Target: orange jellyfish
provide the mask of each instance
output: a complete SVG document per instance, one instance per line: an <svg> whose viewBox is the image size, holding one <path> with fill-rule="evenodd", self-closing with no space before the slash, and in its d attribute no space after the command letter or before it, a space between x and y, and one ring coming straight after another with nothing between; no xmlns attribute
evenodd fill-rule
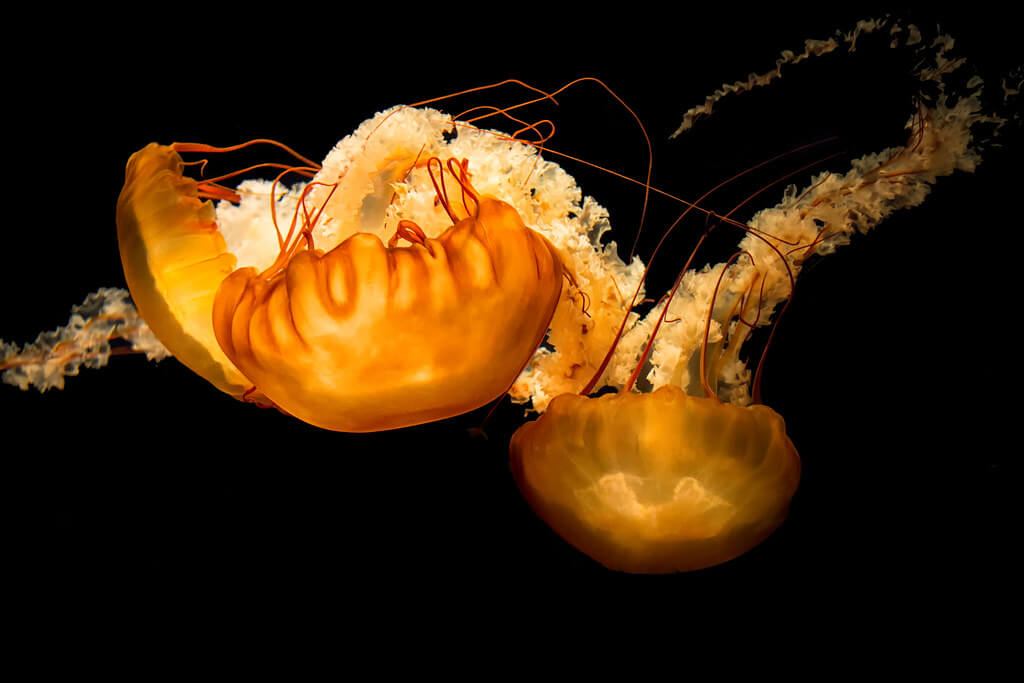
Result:
<svg viewBox="0 0 1024 683"><path fill-rule="evenodd" d="M322 428L354 432L390 429L449 417L481 406L504 392L542 340L561 291L562 267L557 251L546 239L526 227L513 206L473 191L467 164L445 168L435 156L437 174L454 173L462 199L452 202L440 186L437 197L453 223L437 238L428 237L416 222L401 218L387 247L376 235L358 232L326 251L317 247L313 231L321 213L332 217L329 199L346 178L361 184L369 179L348 168L336 181L311 220L303 192L287 236L281 239L277 257L267 268L239 267L219 231L212 204L199 201L198 194L217 192L182 176L183 162L174 148L151 145L130 159L118 212L118 232L127 281L142 314L176 357L222 390L240 397L256 391L290 414ZM409 174L413 160L390 157L373 178L386 196L395 190L379 177ZM413 243L399 247L399 238Z"/></svg>
<svg viewBox="0 0 1024 683"><path fill-rule="evenodd" d="M599 361L599 350L609 342L624 302L621 292L637 283L643 264L621 262L613 242L607 242L608 214L562 168L541 156L550 121L527 124L508 112L554 96L536 90L529 99L502 110L489 105L471 109L476 122L501 114L523 126L513 135L485 130L436 110L402 106L379 113L338 144L320 165L271 140L258 140L227 148L191 143L146 146L129 159L117 209L118 240L124 273L143 324L119 292L104 294L88 307L96 318L70 324L58 342L8 354L5 379L22 387L63 387L63 375L76 373L80 364L104 365L111 352L108 340L120 338L154 359L170 354L220 390L242 400L274 406L313 425L339 431L381 431L439 420L478 408L508 391L528 363L546 336L561 348L548 356L579 367ZM263 162L213 178L203 176L209 159L185 162L181 155L239 152L258 144L274 144L298 159L298 163ZM245 180L234 190L221 183L240 174L265 167L281 170L274 180ZM524 133L541 139L527 143L517 138ZM310 180L286 186L297 175Z"/></svg>
<svg viewBox="0 0 1024 683"><path fill-rule="evenodd" d="M907 143L855 160L845 173L821 172L804 190L789 189L777 207L760 212L748 222L738 251L724 263L691 272L692 254L668 295L642 320L624 319L620 329L627 349L620 353L613 346L588 383L575 394L564 394L549 402L542 417L521 427L510 441L512 468L519 488L534 511L569 543L612 570L658 573L701 569L728 561L756 547L782 523L800 481L801 462L780 415L759 403L760 370L753 376L738 354L754 330L781 316L805 260L833 252L856 232L866 232L896 210L919 205L938 177L974 168L978 158L971 130L985 119L977 89L963 97L947 98L942 77L926 69L918 74L921 81L936 81L941 95L932 102L918 101L909 122ZM761 86L779 75L777 70L735 86L736 92ZM618 393L589 398L596 385L614 387ZM727 93L723 89L698 111L705 115ZM870 33L886 23L863 22L857 29ZM940 38L939 60L951 43ZM634 391L638 379L644 379L646 390ZM785 54L778 66L800 56ZM688 114L681 131L693 123Z"/></svg>
<svg viewBox="0 0 1024 683"><path fill-rule="evenodd" d="M337 145L320 166L285 147L301 164L258 163L257 167L284 168L273 181L245 181L234 191L219 183L248 169L209 179L187 178L181 154L232 152L266 140L221 149L202 144L149 145L130 159L118 207L118 236L126 278L143 318L173 355L224 392L242 399L270 405L313 425L337 431L366 432L410 426L462 414L498 398L512 386L537 349L548 334L561 362L586 367L609 340L624 302L616 275L632 288L643 266L638 260L627 266L602 238L608 229L607 212L581 193L569 174L539 155L554 126L547 120L528 125L508 112L554 96L537 90L530 100L504 109L488 106L471 109L477 122L501 114L523 125L514 136L483 129L435 110L401 106L379 114ZM287 189L285 179L302 174L311 180ZM521 142L522 133L536 134L540 142Z"/></svg>
<svg viewBox="0 0 1024 683"><path fill-rule="evenodd" d="M130 159L118 209L118 234L127 281L143 316L174 355L221 390L237 397L268 402L313 425L340 431L377 431L428 422L463 413L497 398L512 384L545 335L562 294L563 282L590 275L592 268L566 252L570 237L587 234L602 217L598 208L582 206L572 178L513 137L485 132L433 110L399 107L374 117L336 147L321 166L303 158L272 182L246 181L234 192L210 180L187 179L179 152L219 152L207 145L148 146ZM293 172L313 177L303 187L281 190L282 179ZM221 199L218 207L200 198ZM595 251L585 239L581 250Z"/></svg>
<svg viewBox="0 0 1024 683"><path fill-rule="evenodd" d="M677 288L660 309L655 328L632 376L620 392L591 399L586 396L597 377L579 395L565 394L553 399L540 419L522 426L513 436L510 445L513 472L521 491L538 515L571 544L613 570L660 573L701 569L735 558L759 544L783 522L800 479L801 461L786 432L783 419L766 405L736 405L721 401L708 382L708 371L714 379L734 360L749 330L756 322L743 318L762 304L751 305L756 287L763 291L765 276L754 273L744 297L724 313L712 294L699 358L700 382L705 395L692 396L675 384L666 384L649 393L631 392ZM727 343L714 344L717 358L707 359L713 311L727 324L733 316L740 321Z"/></svg>

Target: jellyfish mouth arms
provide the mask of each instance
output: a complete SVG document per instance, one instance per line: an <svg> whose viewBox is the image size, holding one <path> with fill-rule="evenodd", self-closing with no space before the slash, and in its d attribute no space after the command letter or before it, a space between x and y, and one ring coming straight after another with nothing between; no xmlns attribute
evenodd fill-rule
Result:
<svg viewBox="0 0 1024 683"><path fill-rule="evenodd" d="M217 339L228 358L274 402L289 413L316 426L337 431L364 432L398 428L451 417L485 405L507 391L543 339L562 291L562 262L554 246L523 223L515 209L500 200L483 197L475 215L462 219L438 237L407 246L385 246L377 236L358 232L324 255L314 250L299 250L282 271L268 278L251 268L239 269L224 280L215 298L213 317Z"/></svg>

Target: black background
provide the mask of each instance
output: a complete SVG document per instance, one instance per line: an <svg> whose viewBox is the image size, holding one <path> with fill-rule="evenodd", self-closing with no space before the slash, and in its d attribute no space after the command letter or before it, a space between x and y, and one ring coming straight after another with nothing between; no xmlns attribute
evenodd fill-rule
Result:
<svg viewBox="0 0 1024 683"><path fill-rule="evenodd" d="M1017 318L1019 245L1018 155L994 149L976 174L942 178L925 206L902 213L804 273L768 358L763 399L784 416L805 468L788 522L761 547L726 565L686 575L641 577L610 573L565 544L537 519L520 497L508 468L507 439L525 419L520 408L502 403L481 441L468 436L487 410L438 424L370 436L331 433L229 399L171 359L156 365L131 356L69 379L66 390L39 394L1 385L5 478L13 493L11 562L22 578L14 588L46 614L65 616L80 601L101 612L196 599L207 606L231 595L251 605L293 599L333 612L366 602L387 613L546 586L648 604L732 596L884 607L941 601L984 609L1000 603L1018 562L1012 559L1019 442L1011 438L1019 404ZM734 98L682 140L667 140L685 111L722 83L771 68L778 53L872 15L869 8L810 13L651 12L595 14L590 9L556 20L537 9L513 8L501 19L442 7L419 15L290 13L245 18L213 13L124 23L124 17L44 28L27 56L35 66L11 75L17 125L9 149L2 338L22 343L66 321L70 307L101 286L123 286L113 212L128 155L153 140L230 144L256 137L276 138L315 159L377 110L515 77L550 90L578 76L599 76L644 119L655 146L654 184L691 199L745 167L813 140L837 134L854 156L904 142L910 107L909 60L883 48L794 67L771 89ZM628 115L599 88L584 85L562 96L562 107L535 110L560 126L550 146L641 177L646 150ZM958 15L909 15L926 27L941 20L974 66L987 75L1003 73L1021 57L1006 22L963 10ZM583 188L611 210L616 240L628 244L634 235L642 197L636 188L567 163ZM761 186L816 158L812 153L782 162L711 203L720 212ZM650 290L662 292L702 226L694 222L670 246ZM638 251L645 256L675 207L655 201ZM525 92L508 86L450 107L516 102ZM774 205L778 187L754 205Z"/></svg>

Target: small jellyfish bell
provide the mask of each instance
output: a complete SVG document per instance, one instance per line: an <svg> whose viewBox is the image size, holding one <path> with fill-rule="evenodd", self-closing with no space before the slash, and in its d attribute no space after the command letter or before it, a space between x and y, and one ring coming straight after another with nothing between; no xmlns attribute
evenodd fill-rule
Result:
<svg viewBox="0 0 1024 683"><path fill-rule="evenodd" d="M779 415L763 404L743 407L691 395L669 384L651 393L610 393L595 399L569 394L556 397L539 420L529 423L515 433L510 446L514 473L524 495L537 514L570 543L608 568L630 572L657 573L702 569L735 558L761 542L783 522L800 478L800 460Z"/></svg>

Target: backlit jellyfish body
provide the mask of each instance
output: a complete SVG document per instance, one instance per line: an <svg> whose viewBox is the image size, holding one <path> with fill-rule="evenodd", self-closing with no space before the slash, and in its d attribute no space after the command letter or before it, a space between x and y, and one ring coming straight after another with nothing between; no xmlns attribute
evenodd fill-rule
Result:
<svg viewBox="0 0 1024 683"><path fill-rule="evenodd" d="M662 573L706 568L735 558L760 543L783 522L800 479L801 463L780 415L758 401L760 375L753 377L738 353L754 328L769 325L784 307L803 263L811 256L829 254L856 232L867 232L894 211L920 204L937 178L958 171L973 171L979 160L971 127L982 121L999 123L981 112L979 80L965 96L947 98L940 75L956 69L943 55L950 43L939 40L939 70L922 72L922 80L936 80L940 94L933 103L921 103L907 126L910 132L907 144L858 159L845 174L821 173L803 191L788 190L779 206L760 212L750 221L735 256L718 266L688 271L692 255L672 290L642 319L628 319L623 336L589 384L551 400L541 418L520 428L511 439L510 452L517 484L534 511L569 543L612 570ZM614 387L618 393L589 398L593 387Z"/></svg>
<svg viewBox="0 0 1024 683"><path fill-rule="evenodd" d="M543 417L518 429L511 442L512 468L522 492L536 513L564 538L592 558L613 569L631 572L667 572L700 569L732 559L760 543L783 522L800 479L800 460L779 415L764 405L743 407L691 395L668 384L651 393L620 393L591 398L568 394L553 399Z"/></svg>
<svg viewBox="0 0 1024 683"><path fill-rule="evenodd" d="M564 308L581 308L577 289L607 275L603 271L626 268L611 249L596 249L605 214L591 202L581 205L575 182L557 166L539 158L536 149L506 136L458 123L436 110L399 107L378 115L338 145L321 166L308 162L292 170L315 174L310 182L280 191L278 181L246 181L235 191L185 177L180 151L215 151L203 145L148 146L130 159L118 211L118 232L126 278L141 313L171 353L218 388L238 398L271 404L313 425L338 431L361 432L398 428L451 417L479 407L504 394L544 339L560 299ZM201 198L223 197L216 207Z"/></svg>
<svg viewBox="0 0 1024 683"><path fill-rule="evenodd" d="M602 243L609 226L607 212L590 197L584 198L574 179L528 144L500 132L483 130L433 109L401 106L379 113L338 144L321 165L299 156L300 165L262 164L284 170L275 180L245 180L234 190L219 183L228 177L204 179L181 154L232 152L201 144L149 145L130 158L117 208L118 239L125 276L143 323L118 290L96 297L94 318L75 317L67 328L23 349L5 348L4 380L24 388L63 388L65 374L76 374L79 365L102 366L111 353L110 340L122 338L154 359L170 354L220 390L236 398L279 409L318 427L351 432L388 430L448 418L485 405L506 393L547 335L560 344L556 356L565 365L586 369L598 363L627 304L622 294L639 284L643 263L623 264L613 242ZM294 173L311 180L285 186Z"/></svg>

